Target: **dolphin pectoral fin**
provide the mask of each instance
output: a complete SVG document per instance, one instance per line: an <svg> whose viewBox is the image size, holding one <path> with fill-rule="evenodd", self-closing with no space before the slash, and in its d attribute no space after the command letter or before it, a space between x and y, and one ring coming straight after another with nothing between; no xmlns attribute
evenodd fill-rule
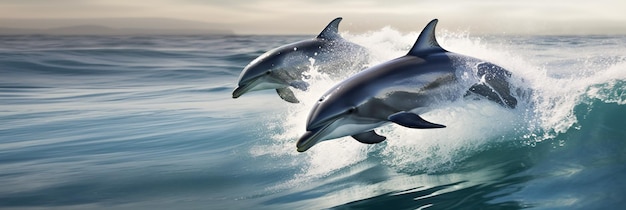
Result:
<svg viewBox="0 0 626 210"><path fill-rule="evenodd" d="M299 101L295 96L294 94L289 88L285 87L284 88L280 88L276 89L276 91L280 97L281 98L286 101L292 103L299 103Z"/></svg>
<svg viewBox="0 0 626 210"><path fill-rule="evenodd" d="M418 115L414 113L402 111L389 116L388 119L390 121L405 127L412 128L428 129L431 128L445 128L446 126L444 125L432 123L427 121L423 119Z"/></svg>
<svg viewBox="0 0 626 210"><path fill-rule="evenodd" d="M379 143L387 139L386 138L386 137L379 135L373 130L370 131L353 135L352 136L354 139L362 143L367 144L374 144Z"/></svg>
<svg viewBox="0 0 626 210"><path fill-rule="evenodd" d="M295 82L291 82L290 85L291 86L300 90L305 91L308 89L309 84L307 82L301 81L293 81Z"/></svg>

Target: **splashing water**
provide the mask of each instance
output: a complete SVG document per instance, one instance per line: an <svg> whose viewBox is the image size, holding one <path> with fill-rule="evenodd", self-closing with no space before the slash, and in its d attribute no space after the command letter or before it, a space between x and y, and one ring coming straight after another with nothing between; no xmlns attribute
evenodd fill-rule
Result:
<svg viewBox="0 0 626 210"><path fill-rule="evenodd" d="M511 71L519 103L516 109L506 109L487 100L464 99L441 104L422 117L449 126L438 130L410 129L389 123L375 130L388 137L387 141L373 145L362 144L349 137L321 142L303 154L296 152L296 141L304 131L307 115L319 96L348 75L324 75L317 71L318 62L310 60L309 91L294 90L302 104L286 104L272 91L259 91L237 100L230 98L237 78L246 64L270 48L312 37L301 36L0 36L0 148L0 208L17 209L169 209L382 209L458 208L497 209L547 208L552 209L618 209L626 205L620 195L626 194L626 149L624 125L626 97L626 36L474 36L466 32L450 32L439 30L436 37L445 49L492 62ZM419 33L401 33L390 27L362 34L343 34L346 38L371 50L369 67L405 54Z"/></svg>
<svg viewBox="0 0 626 210"><path fill-rule="evenodd" d="M273 150L264 149L265 153L297 159L296 164L303 172L297 177L322 177L365 160L370 156L379 157L382 163L398 171L435 173L454 169L455 164L495 144L517 144L534 146L537 142L551 139L576 125L577 120L574 114L574 107L583 101L592 98L623 104L625 100L624 91L607 93L615 88L617 80L626 78L626 58L622 57L601 65L588 65L592 70L584 69L576 71L555 74L549 67L538 65L528 60L529 53L535 53L527 49L517 50L524 44L503 41L498 37L486 41L479 37L472 37L466 32L455 33L444 31L438 33L438 40L444 48L450 51L486 60L499 65L512 72L514 76L512 83L517 89L520 104L514 111L485 100L461 100L449 103L423 115L423 117L444 124L448 128L427 130L419 129L410 129L391 124L376 129L380 134L388 137L388 141L375 145L362 144L348 137L322 142L303 154L295 153L295 142L304 131L308 113L317 99L327 90L345 78L334 78L317 72L313 60L311 67L310 90L297 92L303 103L288 106L284 115L267 119L273 126L280 127L279 132L270 137L276 146ZM404 34L387 27L380 30L361 34L344 34L347 39L370 49L370 66L404 55L414 42L418 32Z"/></svg>

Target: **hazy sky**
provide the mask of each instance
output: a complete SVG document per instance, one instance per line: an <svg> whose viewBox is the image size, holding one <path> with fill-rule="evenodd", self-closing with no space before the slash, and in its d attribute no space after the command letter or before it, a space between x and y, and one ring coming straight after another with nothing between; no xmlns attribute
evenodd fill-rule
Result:
<svg viewBox="0 0 626 210"><path fill-rule="evenodd" d="M338 16L345 17L340 29L344 31L359 32L378 29L387 25L402 31L419 31L431 19L436 18L440 19L439 27L451 30L467 30L473 33L498 33L552 34L556 33L577 34L587 34L626 33L626 0L483 0L479 1L457 0L387 0L301 0L297 1L275 0L0 0L0 19L29 18L66 18L157 17L199 21L222 24L238 33L269 34L282 34L287 33L310 34L318 33L329 21Z"/></svg>

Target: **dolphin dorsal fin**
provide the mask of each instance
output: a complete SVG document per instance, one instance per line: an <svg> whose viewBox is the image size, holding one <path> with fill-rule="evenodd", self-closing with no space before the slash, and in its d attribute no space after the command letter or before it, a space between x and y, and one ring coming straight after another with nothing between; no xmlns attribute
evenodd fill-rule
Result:
<svg viewBox="0 0 626 210"><path fill-rule="evenodd" d="M336 39L341 37L338 32L339 23L340 23L342 19L341 17L337 17L337 18L331 21L317 37L317 38L329 40Z"/></svg>
<svg viewBox="0 0 626 210"><path fill-rule="evenodd" d="M435 30L438 20L434 19L428 23L419 36L414 45L410 50L407 55L417 56L421 56L427 54L435 52L448 52L440 46L436 39L435 34Z"/></svg>

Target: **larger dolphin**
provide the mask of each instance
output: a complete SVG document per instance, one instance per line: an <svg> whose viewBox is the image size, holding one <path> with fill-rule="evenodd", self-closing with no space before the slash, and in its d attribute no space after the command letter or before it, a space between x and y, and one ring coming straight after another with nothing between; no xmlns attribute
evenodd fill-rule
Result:
<svg viewBox="0 0 626 210"><path fill-rule="evenodd" d="M378 134L373 129L387 123L395 123L405 127L425 129L432 128L445 128L442 124L432 123L418 116L434 108L439 103L446 102L458 99L468 94L477 94L507 107L514 108L518 102L511 94L508 80L511 74L499 66L474 58L446 51L440 46L435 37L435 29L437 22L436 18L430 22L421 33L414 45L406 55L369 68L339 83L324 94L314 106L308 117L306 131L297 142L297 151L304 152L320 141L347 136L351 136L359 142L370 144L378 143L383 141L387 138Z"/></svg>
<svg viewBox="0 0 626 210"><path fill-rule="evenodd" d="M338 32L338 27L342 18L339 17L330 22L318 36L312 39L300 41L282 46L271 50L263 54L255 59L246 66L241 73L238 80L238 86L232 93L232 98L237 98L246 93L252 91L268 89L275 89L280 97L284 100L293 103L299 102L289 87L306 90L309 84L304 81L305 77L304 73L309 70L312 62L318 67L320 71L327 73L337 70L344 70L348 68L354 69L356 68L361 69L367 60L367 51L362 47L346 40L341 37Z"/></svg>

